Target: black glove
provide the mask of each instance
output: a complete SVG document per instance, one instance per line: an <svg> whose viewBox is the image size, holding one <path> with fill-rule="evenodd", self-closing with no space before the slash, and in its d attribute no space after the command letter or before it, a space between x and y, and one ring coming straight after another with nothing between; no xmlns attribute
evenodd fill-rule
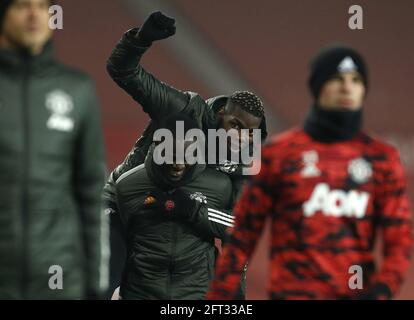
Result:
<svg viewBox="0 0 414 320"><path fill-rule="evenodd" d="M197 211L201 205L201 202L191 198L187 193L180 189L176 189L171 192L164 192L156 190L149 192L147 196L144 201L144 207L154 209L158 212L171 218L172 219L185 220L189 220Z"/></svg>
<svg viewBox="0 0 414 320"><path fill-rule="evenodd" d="M173 211L173 214L177 219L190 220L193 216L199 209L202 203L196 200L191 198L189 194L182 190L183 189L177 188L172 195L172 199L175 203L175 207Z"/></svg>
<svg viewBox="0 0 414 320"><path fill-rule="evenodd" d="M149 46L154 41L164 39L169 37L175 34L176 30L175 19L169 17L163 14L159 11L152 13L146 20L140 29L137 33L136 37L143 43Z"/></svg>

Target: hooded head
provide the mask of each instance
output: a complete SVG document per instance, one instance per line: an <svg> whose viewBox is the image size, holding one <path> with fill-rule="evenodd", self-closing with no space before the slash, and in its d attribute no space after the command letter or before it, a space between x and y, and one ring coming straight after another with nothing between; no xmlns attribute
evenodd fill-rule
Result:
<svg viewBox="0 0 414 320"><path fill-rule="evenodd" d="M201 164L197 163L193 164L188 163L187 158L189 148L194 148L194 145L199 143L198 139L188 140L186 136L187 132L193 129L200 129L197 123L185 114L176 114L163 119L160 124L159 130L161 141L157 138L154 143L150 146L145 162L146 169L151 179L162 189L169 189L178 187L186 184L197 177L205 168L205 164ZM157 135L154 132L154 137Z"/></svg>

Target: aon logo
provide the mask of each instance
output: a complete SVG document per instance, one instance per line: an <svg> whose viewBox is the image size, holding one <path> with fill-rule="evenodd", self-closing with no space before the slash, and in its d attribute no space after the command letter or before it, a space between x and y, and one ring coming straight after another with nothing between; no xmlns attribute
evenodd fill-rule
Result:
<svg viewBox="0 0 414 320"><path fill-rule="evenodd" d="M349 217L361 218L365 216L369 198L369 193L365 192L360 192L353 190L346 192L342 190L330 190L329 185L324 183L319 183L315 188L310 199L303 204L304 216L309 217L313 215L318 211L321 211L324 215L338 217L344 216Z"/></svg>

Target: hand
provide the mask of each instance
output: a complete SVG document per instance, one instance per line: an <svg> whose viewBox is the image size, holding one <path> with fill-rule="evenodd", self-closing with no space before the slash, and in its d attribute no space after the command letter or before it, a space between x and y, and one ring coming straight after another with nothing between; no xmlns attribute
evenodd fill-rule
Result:
<svg viewBox="0 0 414 320"><path fill-rule="evenodd" d="M171 195L172 200L175 205L173 212L174 218L180 219L189 220L193 215L199 208L201 204L200 202L196 200L191 198L189 194L182 190L183 189L177 188Z"/></svg>
<svg viewBox="0 0 414 320"><path fill-rule="evenodd" d="M176 30L175 19L169 17L163 14L159 11L152 13L146 20L138 32L136 36L142 41L150 45L154 41L164 39L169 37L175 34Z"/></svg>

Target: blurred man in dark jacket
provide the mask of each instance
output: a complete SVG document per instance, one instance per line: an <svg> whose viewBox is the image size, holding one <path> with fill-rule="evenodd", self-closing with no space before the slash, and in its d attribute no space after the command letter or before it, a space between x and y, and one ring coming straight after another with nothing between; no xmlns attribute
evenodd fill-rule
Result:
<svg viewBox="0 0 414 320"><path fill-rule="evenodd" d="M108 249L103 244L105 225L100 213L100 196L105 177L104 149L99 116L99 109L92 81L86 75L55 60L51 40L52 32L48 26L50 0L0 0L0 212L0 299L78 299L98 297L107 286L107 275L105 259Z"/></svg>

